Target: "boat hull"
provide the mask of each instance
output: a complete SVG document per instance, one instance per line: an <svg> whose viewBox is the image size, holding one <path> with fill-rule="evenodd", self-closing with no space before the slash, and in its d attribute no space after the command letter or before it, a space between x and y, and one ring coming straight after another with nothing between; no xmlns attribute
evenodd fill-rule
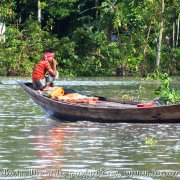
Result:
<svg viewBox="0 0 180 180"><path fill-rule="evenodd" d="M36 91L31 88L31 83L25 83L19 82L19 85L26 91L36 104L43 108L43 109L47 115L55 118L60 120L73 121L89 121L105 123L115 123L119 122L136 123L180 123L180 104L174 105L160 106L143 108L139 108L132 103L131 105L124 103L119 103L111 101L106 100L102 100L102 103L93 105L94 104L76 103L72 103L57 101L51 99L41 95Z"/></svg>

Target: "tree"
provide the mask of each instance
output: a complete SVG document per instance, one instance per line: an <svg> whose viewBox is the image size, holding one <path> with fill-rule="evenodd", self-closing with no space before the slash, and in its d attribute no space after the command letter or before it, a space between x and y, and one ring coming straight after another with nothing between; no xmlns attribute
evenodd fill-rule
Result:
<svg viewBox="0 0 180 180"><path fill-rule="evenodd" d="M41 2L42 1L38 0L38 22L40 25L41 27Z"/></svg>
<svg viewBox="0 0 180 180"><path fill-rule="evenodd" d="M12 19L14 15L14 8L15 4L14 0L2 0L0 10L0 43L6 42L5 41L5 35L4 35L6 28L6 23Z"/></svg>
<svg viewBox="0 0 180 180"><path fill-rule="evenodd" d="M160 63L161 53L162 39L163 32L164 28L164 9L165 7L164 0L161 0L161 6L160 21L159 34L158 47L157 58L156 67L158 71L159 69Z"/></svg>

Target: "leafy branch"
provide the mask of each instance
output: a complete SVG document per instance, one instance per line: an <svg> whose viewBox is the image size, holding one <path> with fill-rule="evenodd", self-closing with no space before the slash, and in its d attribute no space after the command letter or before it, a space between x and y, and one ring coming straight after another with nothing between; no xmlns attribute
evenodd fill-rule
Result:
<svg viewBox="0 0 180 180"><path fill-rule="evenodd" d="M167 76L163 79L163 81L160 85L155 91L155 94L159 96L160 97L156 100L160 103L164 105L171 104L173 104L180 103L180 94L178 90L176 89L171 88L170 81L171 83L171 78Z"/></svg>

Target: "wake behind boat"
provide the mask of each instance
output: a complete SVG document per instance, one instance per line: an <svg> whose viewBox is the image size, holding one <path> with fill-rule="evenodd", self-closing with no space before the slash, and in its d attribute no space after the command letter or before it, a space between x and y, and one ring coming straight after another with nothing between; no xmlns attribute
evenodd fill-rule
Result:
<svg viewBox="0 0 180 180"><path fill-rule="evenodd" d="M96 103L66 101L60 100L55 100L45 96L41 94L37 91L32 88L32 83L26 82L18 82L19 85L25 90L35 103L39 105L44 110L46 114L60 120L73 121L89 121L105 123L116 123L120 122L135 123L180 123L180 104L170 105L165 105L159 106L155 104L153 105L145 104L140 104L140 102L127 102L109 98L96 96L98 98L98 102Z"/></svg>

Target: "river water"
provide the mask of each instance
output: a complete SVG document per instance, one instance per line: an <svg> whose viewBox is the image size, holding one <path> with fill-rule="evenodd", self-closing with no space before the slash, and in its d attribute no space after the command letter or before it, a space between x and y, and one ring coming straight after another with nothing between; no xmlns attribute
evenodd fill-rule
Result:
<svg viewBox="0 0 180 180"><path fill-rule="evenodd" d="M0 103L0 179L65 179L86 179L90 180L109 179L140 179L144 180L163 179L178 179L180 176L180 124L151 124L111 123L73 122L74 123L57 121L48 118L43 112L17 84L15 80L21 80L30 81L30 78L1 77L0 92L1 92ZM159 81L147 81L142 79L132 78L65 78L55 82L56 84L65 87L74 89L79 92L87 94L93 94L119 98L125 95L129 96L135 100L149 101L155 98L154 89L159 85ZM173 83L174 86L179 87L180 80L178 77Z"/></svg>

